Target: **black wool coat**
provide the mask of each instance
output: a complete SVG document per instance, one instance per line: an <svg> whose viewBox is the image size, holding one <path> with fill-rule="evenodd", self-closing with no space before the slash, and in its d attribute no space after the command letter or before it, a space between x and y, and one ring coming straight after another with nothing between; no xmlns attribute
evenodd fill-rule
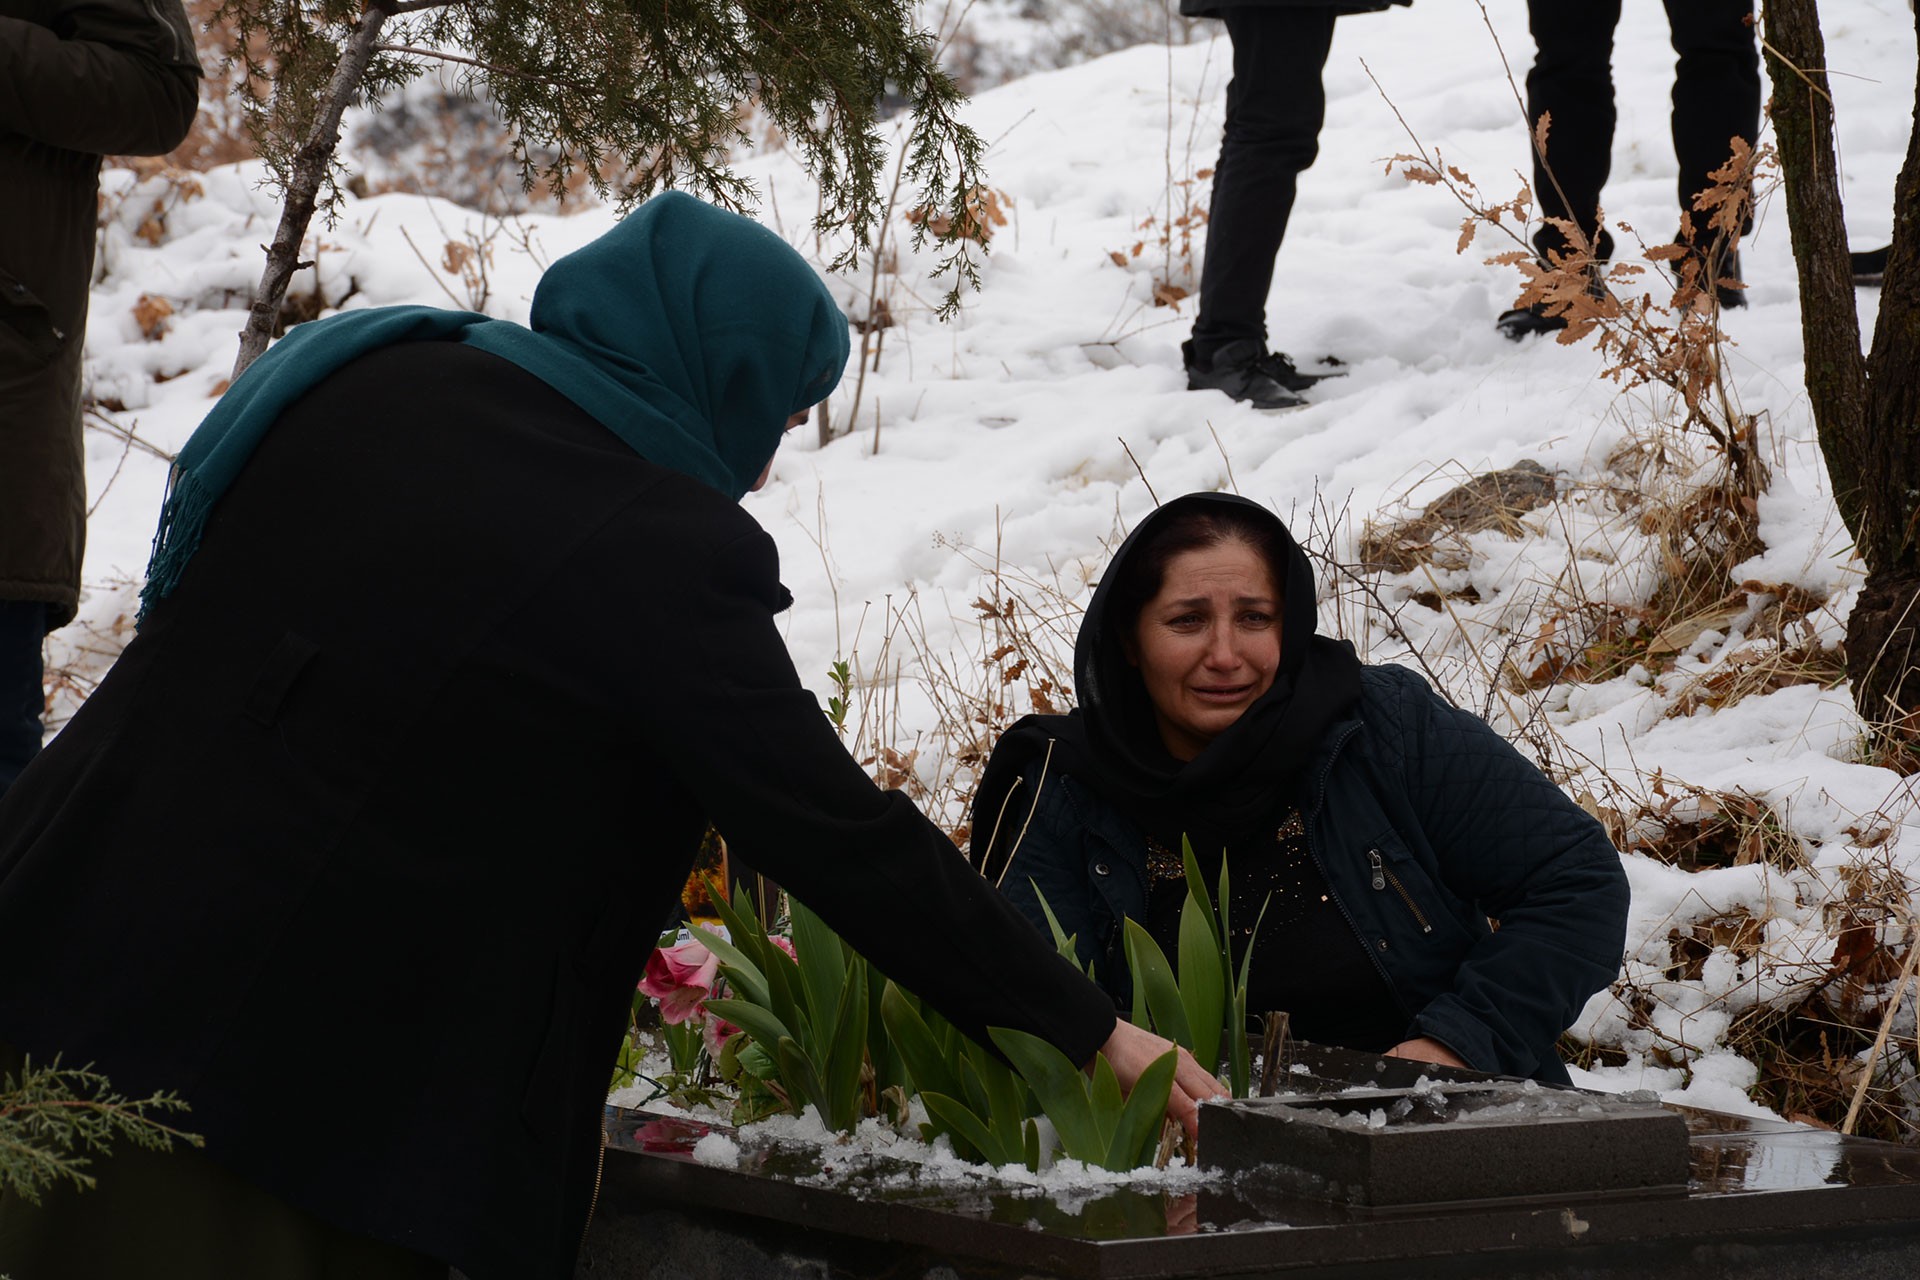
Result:
<svg viewBox="0 0 1920 1280"><path fill-rule="evenodd" d="M849 757L791 665L774 617L787 603L770 537L718 491L639 458L571 403L514 364L454 343L425 342L381 350L341 369L281 418L213 513L198 553L90 701L0 803L0 1042L99 1065L122 1091L180 1090L211 1158L328 1221L448 1260L475 1280L570 1276L592 1190L604 1093L631 996L710 818L741 858L788 886L885 972L976 1034L987 1022L1039 1033L1081 1062L1110 1034L1113 1007L995 894L901 794L877 790Z"/></svg>
<svg viewBox="0 0 1920 1280"><path fill-rule="evenodd" d="M76 611L84 544L86 499L80 409L82 351L95 248L98 178L102 154L163 154L182 142L196 114L199 67L180 0L0 0L0 599L43 601L50 605L49 626L64 625Z"/></svg>

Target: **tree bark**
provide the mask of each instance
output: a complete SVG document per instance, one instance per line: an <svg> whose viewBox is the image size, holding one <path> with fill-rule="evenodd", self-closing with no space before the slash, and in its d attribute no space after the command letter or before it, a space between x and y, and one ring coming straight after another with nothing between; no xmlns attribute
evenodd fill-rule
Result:
<svg viewBox="0 0 1920 1280"><path fill-rule="evenodd" d="M1869 724L1900 746L1898 756L1920 766L1920 536L1920 86L1916 86L1915 126L1896 188L1893 239L1871 354L1863 358L1847 258L1832 138L1833 118L1815 0L1766 0L1765 13L1769 70L1775 85L1772 110L1784 173L1793 247L1798 266L1809 399L1840 512L1869 571L1848 623L1847 666L1856 706ZM1916 60L1920 62L1920 19L1915 17Z"/></svg>
<svg viewBox="0 0 1920 1280"><path fill-rule="evenodd" d="M1914 742L1920 735L1920 565L1920 313L1920 88L1916 85L1915 126L1895 189L1894 232L1868 364L1864 445L1871 448L1874 467L1865 477L1868 513L1860 548L1870 570L1848 625L1848 667L1857 708L1901 749L1894 759L1920 765ZM1920 15L1916 16L1916 58L1920 60Z"/></svg>
<svg viewBox="0 0 1920 1280"><path fill-rule="evenodd" d="M314 212L319 191L337 148L343 112L359 85L374 54L379 31L398 6L395 0L369 0L360 22L337 64L310 132L297 152L276 233L267 251L266 266L251 303L232 377L236 379L268 346L291 277L299 267L298 251Z"/></svg>
<svg viewBox="0 0 1920 1280"><path fill-rule="evenodd" d="M1867 563L1920 564L1920 449L1920 87L1917 83L1913 130L1895 190L1893 235L1888 264L1880 290L1880 307L1867 366L1866 439L1875 465L1867 483L1880 489L1873 505L1885 513L1870 531L1876 545ZM1920 62L1920 16L1915 19L1916 60Z"/></svg>
<svg viewBox="0 0 1920 1280"><path fill-rule="evenodd" d="M1798 273L1807 386L1813 417L1841 516L1865 555L1863 474L1866 378L1833 145L1833 105L1827 86L1825 49L1815 0L1765 0L1764 17L1766 59L1773 88L1771 111L1785 184L1792 247Z"/></svg>
<svg viewBox="0 0 1920 1280"><path fill-rule="evenodd" d="M1916 759L1915 733L1920 727L1913 714L1920 705L1920 670L1916 670L1916 659L1920 657L1920 573L1906 566L1892 570L1871 569L1848 618L1845 668L1853 689L1856 707L1878 734L1897 740L1905 749L1895 754Z"/></svg>

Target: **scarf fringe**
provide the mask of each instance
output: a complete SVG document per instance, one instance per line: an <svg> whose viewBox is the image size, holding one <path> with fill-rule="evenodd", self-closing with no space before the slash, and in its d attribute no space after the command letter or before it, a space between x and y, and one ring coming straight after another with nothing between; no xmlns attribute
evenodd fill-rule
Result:
<svg viewBox="0 0 1920 1280"><path fill-rule="evenodd" d="M171 474L147 570L147 580L141 590L136 626L143 622L153 607L173 590L198 546L216 495L191 472L176 468Z"/></svg>

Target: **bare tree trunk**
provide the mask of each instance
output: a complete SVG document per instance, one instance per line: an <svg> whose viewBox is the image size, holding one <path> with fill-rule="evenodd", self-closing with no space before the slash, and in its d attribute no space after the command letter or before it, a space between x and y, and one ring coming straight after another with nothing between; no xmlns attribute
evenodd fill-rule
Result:
<svg viewBox="0 0 1920 1280"><path fill-rule="evenodd" d="M1880 291L1880 308L1867 365L1867 429L1875 471L1869 483L1880 485L1885 515L1872 533L1882 558L1920 564L1915 541L1920 538L1920 435L1920 86L1916 84L1915 124L1895 190L1892 246ZM1920 17L1916 16L1916 60L1920 62Z"/></svg>
<svg viewBox="0 0 1920 1280"><path fill-rule="evenodd" d="M379 31L398 6L395 0L368 0L360 23L346 47L330 81L309 134L295 155L292 177L285 194L282 215L267 254L266 266L253 298L232 376L236 378L267 349L290 278L301 266L297 253L316 207L318 193L336 151L343 111L355 92L373 56Z"/></svg>
<svg viewBox="0 0 1920 1280"><path fill-rule="evenodd" d="M1861 449L1865 416L1865 374L1833 144L1833 104L1827 88L1826 59L1816 0L1765 0L1764 13L1768 70L1774 87L1771 110L1785 182L1792 248L1798 271L1807 388L1820 443L1833 484L1836 503L1849 531L1861 542L1863 521L1862 466L1867 455Z"/></svg>
<svg viewBox="0 0 1920 1280"><path fill-rule="evenodd" d="M1848 667L1858 709L1871 722L1899 721L1904 746L1910 752L1920 724L1920 592L1920 89L1917 85L1914 130L1895 190L1894 233L1867 370L1866 431L1875 465L1868 481L1871 547L1863 545L1870 572L1848 625ZM1920 18L1916 18L1916 43L1920 51Z"/></svg>
<svg viewBox="0 0 1920 1280"><path fill-rule="evenodd" d="M1920 730L1920 345L1920 88L1916 88L1915 129L1896 188L1893 245L1882 289L1871 357L1863 357L1850 279L1832 139L1833 116L1815 0L1766 0L1765 13L1769 70L1775 85L1772 113L1780 147L1794 252L1798 266L1809 399L1839 508L1869 573L1848 623L1847 652L1855 703L1868 723L1895 729L1910 759ZM1916 58L1920 61L1920 20L1916 16Z"/></svg>

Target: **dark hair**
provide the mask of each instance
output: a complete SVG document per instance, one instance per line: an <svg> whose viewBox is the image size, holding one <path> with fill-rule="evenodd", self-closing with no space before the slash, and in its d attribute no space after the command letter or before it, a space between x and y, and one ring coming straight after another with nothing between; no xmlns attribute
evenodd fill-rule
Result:
<svg viewBox="0 0 1920 1280"><path fill-rule="evenodd" d="M1113 584L1107 626L1115 636L1131 636L1145 605L1161 590L1168 565L1176 556L1237 540L1252 547L1266 563L1277 592L1285 594L1289 549L1277 521L1263 513L1238 505L1214 504L1171 516L1134 549L1121 566L1121 575Z"/></svg>

